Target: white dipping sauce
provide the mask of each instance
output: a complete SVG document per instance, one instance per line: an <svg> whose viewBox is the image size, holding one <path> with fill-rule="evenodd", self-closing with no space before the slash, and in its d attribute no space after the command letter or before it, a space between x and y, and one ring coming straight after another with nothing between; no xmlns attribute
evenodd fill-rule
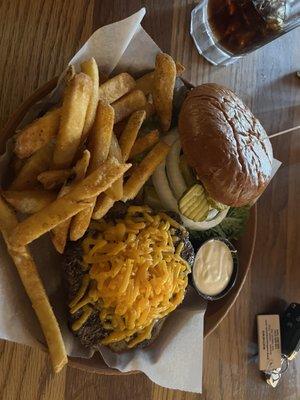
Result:
<svg viewBox="0 0 300 400"><path fill-rule="evenodd" d="M201 246L196 255L196 256L193 268L193 275L194 283L200 292L204 294L213 296L219 294L225 289L229 282L233 271L233 258L229 248L223 241L212 239Z"/></svg>

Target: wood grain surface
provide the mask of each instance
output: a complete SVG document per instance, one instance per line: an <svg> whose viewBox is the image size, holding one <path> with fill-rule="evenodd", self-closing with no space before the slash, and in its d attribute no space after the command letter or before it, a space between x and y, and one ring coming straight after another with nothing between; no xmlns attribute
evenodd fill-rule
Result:
<svg viewBox="0 0 300 400"><path fill-rule="evenodd" d="M237 301L227 317L205 343L203 395L168 390L153 384L143 375L104 377L70 368L55 376L51 372L48 356L38 350L0 340L0 399L43 399L92 400L121 399L190 400L195 399L218 400L296 400L300 398L300 357L292 364L276 390L270 388L263 381L256 365L256 332L255 316L259 313L281 311L287 302L300 301L300 233L300 214L299 210L300 192L300 132L273 139L274 156L282 161L283 165L259 202L258 213L258 233L254 259L247 281ZM143 26L163 50L168 52L187 67L184 77L195 84L211 81L224 84L235 90L254 111L270 134L300 124L300 81L294 72L300 69L300 30L295 30L273 43L226 68L212 67L197 54L189 35L190 13L196 2L188 0L93 0L5 0L0 3L0 94L0 127L4 124L8 117L23 100L43 83L60 73L69 60L96 28L123 18L138 10L142 6L147 6L147 14L143 22Z"/></svg>

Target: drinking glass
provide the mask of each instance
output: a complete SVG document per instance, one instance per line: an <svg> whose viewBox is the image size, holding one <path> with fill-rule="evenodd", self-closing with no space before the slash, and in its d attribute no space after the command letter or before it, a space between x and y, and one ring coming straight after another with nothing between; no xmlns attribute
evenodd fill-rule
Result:
<svg viewBox="0 0 300 400"><path fill-rule="evenodd" d="M227 65L235 61L239 58L261 47L300 25L300 0L203 0L192 10L190 32L198 50L208 61L215 65Z"/></svg>

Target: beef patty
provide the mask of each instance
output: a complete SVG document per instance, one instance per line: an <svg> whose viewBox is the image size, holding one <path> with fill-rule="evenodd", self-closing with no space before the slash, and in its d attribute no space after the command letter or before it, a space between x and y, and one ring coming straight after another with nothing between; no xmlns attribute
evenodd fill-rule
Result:
<svg viewBox="0 0 300 400"><path fill-rule="evenodd" d="M82 284L82 279L85 272L83 271L82 258L83 255L81 247L81 243L85 236L76 242L68 242L65 251L63 261L63 273L65 290L68 297L68 303L72 301ZM77 332L72 331L79 339L84 346L96 349L102 339L106 337L109 333L102 325L99 316L99 310L93 305L93 310L90 316ZM179 229L171 228L175 230L171 233L178 237L178 241L175 245L181 241L185 244L181 253L181 257L191 265L194 260L194 250L189 238L188 232ZM151 339L145 340L138 345L139 348L149 346L158 335L166 317L156 322L152 330ZM127 207L122 203L117 203L107 215L107 219L115 219L124 217ZM123 341L108 345L114 351L119 352L127 349L126 342ZM78 310L74 315L69 314L69 326L82 315L82 310ZM181 224L180 218L176 213L169 213L167 214Z"/></svg>

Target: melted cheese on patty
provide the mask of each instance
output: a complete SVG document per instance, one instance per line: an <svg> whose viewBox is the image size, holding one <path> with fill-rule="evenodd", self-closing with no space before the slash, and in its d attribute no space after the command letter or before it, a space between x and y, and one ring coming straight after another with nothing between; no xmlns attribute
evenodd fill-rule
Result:
<svg viewBox="0 0 300 400"><path fill-rule="evenodd" d="M83 262L86 267L90 285L85 295L76 296L76 302L71 302L71 314L91 303L99 308L99 317L104 328L111 332L100 342L105 345L120 341L125 340L129 348L151 337L151 333L155 322L169 314L182 302L188 282L187 275L190 271L187 262L181 258L180 254L183 248L183 242L175 248L174 243L178 238L171 235L172 227L183 229L178 223L164 213L153 215L148 207L130 206L124 219L113 222L93 222L91 233L95 230L93 234L89 234L82 242L83 256ZM79 326L75 320L75 329ZM82 287L78 293L83 293ZM86 277L83 285L86 285Z"/></svg>

